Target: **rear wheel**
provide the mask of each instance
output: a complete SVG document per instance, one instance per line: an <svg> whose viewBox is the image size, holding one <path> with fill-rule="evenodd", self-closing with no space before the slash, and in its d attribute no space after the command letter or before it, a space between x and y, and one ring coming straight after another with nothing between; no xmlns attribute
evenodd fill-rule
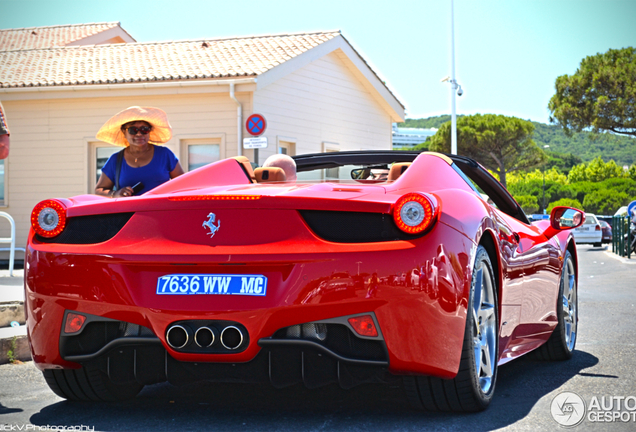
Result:
<svg viewBox="0 0 636 432"><path fill-rule="evenodd" d="M143 385L136 382L123 384L116 384L110 381L107 375L98 369L83 367L79 369L47 369L43 371L44 378L52 391L59 396L66 399L76 401L119 401L134 398L142 389Z"/></svg>
<svg viewBox="0 0 636 432"><path fill-rule="evenodd" d="M539 358L552 361L566 360L571 358L575 347L577 334L578 320L578 294L574 263L573 259L569 251L565 255L559 291L557 309L558 324L547 342L536 351Z"/></svg>
<svg viewBox="0 0 636 432"><path fill-rule="evenodd" d="M498 329L497 294L493 269L487 251L483 246L479 246L476 256L472 279L460 367L457 376L451 380L425 376L413 376L403 378L407 396L414 407L434 411L447 411L474 412L486 409L493 397L497 375Z"/></svg>

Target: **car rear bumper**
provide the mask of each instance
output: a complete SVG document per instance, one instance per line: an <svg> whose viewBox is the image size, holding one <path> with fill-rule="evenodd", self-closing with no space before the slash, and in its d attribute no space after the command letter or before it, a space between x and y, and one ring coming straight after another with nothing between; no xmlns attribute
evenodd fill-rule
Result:
<svg viewBox="0 0 636 432"><path fill-rule="evenodd" d="M148 343L151 349L164 350L164 362L201 363L212 365L252 363L266 346L268 352L289 342L276 343L281 331L291 326L371 313L377 321L386 356L382 358L369 358L355 352L344 353L332 350L343 364L354 364L356 359L378 361L377 366L385 365L391 373L415 373L452 378L458 371L465 324L467 298L471 278L469 254L473 243L456 231L440 223L425 238L411 242L387 242L383 251L369 251L369 245L337 254L330 252L231 256L187 255L174 250L150 255L52 252L52 245L38 245L30 241L27 250L27 272L25 276L28 329L34 362L41 369L61 367L75 368L84 361L104 360L118 351L119 344L135 346ZM157 281L162 275L177 274L254 274L267 276L267 295L262 297L211 295L157 295ZM249 342L238 352L200 352L174 349L166 341L166 331L178 321L235 322L245 329ZM119 322L124 330L129 324L146 328L148 341L122 340L109 347L107 339L101 346L89 346L85 343L76 344L79 348L70 355L60 350L64 318L68 310ZM336 271L349 273L353 286L343 290L329 289L329 276ZM435 268L435 277L421 276L416 287L412 279L404 285L395 284L396 276L415 270L423 275L426 269ZM315 353L320 347L313 349L303 342L294 347L297 351ZM376 283L370 276L377 273Z"/></svg>

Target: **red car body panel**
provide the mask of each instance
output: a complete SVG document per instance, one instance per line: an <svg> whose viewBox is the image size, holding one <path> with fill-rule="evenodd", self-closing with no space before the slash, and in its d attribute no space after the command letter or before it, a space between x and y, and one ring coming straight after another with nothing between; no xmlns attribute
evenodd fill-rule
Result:
<svg viewBox="0 0 636 432"><path fill-rule="evenodd" d="M389 371L396 374L423 374L449 378L458 374L476 246L487 239L494 249L498 278L500 321L500 364L542 345L556 325L557 292L565 251L575 254L570 233L563 231L548 240L543 234L549 222L527 225L487 204L443 157L423 153L398 180L388 183L347 182L251 184L233 159L220 161L171 181L138 198L109 199L87 195L64 200L68 217L135 212L113 239L97 244L64 244L40 242L32 229L29 235L25 263L27 325L33 358L38 368L78 368L79 364L62 359L58 346L65 311L72 310L151 328L171 358L184 362L239 363L252 361L262 348L257 343L285 327L337 317L374 312L388 351ZM404 194L413 191L429 193L438 206L437 220L430 231L420 238L368 243L335 243L316 236L298 210L345 211L391 214L393 204ZM251 339L248 347L240 353L200 354L176 351L166 343L166 330L174 321L204 319L234 320L245 326ZM266 297L207 295L160 296L155 292L160 276L177 274L260 274L269 278ZM202 224L212 210L223 225L212 238ZM338 286L329 275L339 272L346 294L334 295ZM418 274L401 285L393 284L402 274ZM375 282L365 275L377 274Z"/></svg>

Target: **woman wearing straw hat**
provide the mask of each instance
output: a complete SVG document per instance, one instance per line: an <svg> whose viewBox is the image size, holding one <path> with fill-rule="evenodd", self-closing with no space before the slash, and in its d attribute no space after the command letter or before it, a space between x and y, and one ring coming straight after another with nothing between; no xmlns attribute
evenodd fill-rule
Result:
<svg viewBox="0 0 636 432"><path fill-rule="evenodd" d="M120 112L107 121L100 129L97 134L97 139L118 146L126 147L121 151L114 154L110 157L102 169L102 173L96 185L95 194L110 197L127 197L135 195L140 195L163 183L184 173L177 158L168 148L156 145L165 143L171 139L172 131L165 112L159 108L134 106Z"/></svg>

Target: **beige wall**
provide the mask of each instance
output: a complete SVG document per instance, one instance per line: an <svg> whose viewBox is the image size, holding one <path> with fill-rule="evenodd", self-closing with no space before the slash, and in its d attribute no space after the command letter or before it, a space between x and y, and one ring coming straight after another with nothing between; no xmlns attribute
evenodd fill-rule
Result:
<svg viewBox="0 0 636 432"><path fill-rule="evenodd" d="M264 115L268 123L264 136L268 137L268 148L260 151L259 159L261 164L268 155L275 153L277 138L284 141L295 140L295 152L299 154L325 151L325 143L338 144L341 151L348 150L375 149L391 149L391 118L355 76L338 53L334 51L285 76L258 90L254 96L254 111Z"/></svg>

